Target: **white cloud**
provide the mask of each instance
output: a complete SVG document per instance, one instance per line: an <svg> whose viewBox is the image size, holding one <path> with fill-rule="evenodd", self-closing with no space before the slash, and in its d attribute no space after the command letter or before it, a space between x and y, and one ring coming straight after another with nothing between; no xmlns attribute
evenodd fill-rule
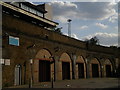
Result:
<svg viewBox="0 0 120 90"><path fill-rule="evenodd" d="M76 39L79 39L76 34L75 35L74 33L70 36ZM66 33L62 33L67 36L69 35Z"/></svg>
<svg viewBox="0 0 120 90"><path fill-rule="evenodd" d="M117 30L118 30L118 26L115 26L114 29Z"/></svg>
<svg viewBox="0 0 120 90"><path fill-rule="evenodd" d="M110 46L114 45L118 45L118 34L112 33L103 33L99 32L97 33L83 37L82 40L89 39L95 36L99 39L101 45Z"/></svg>
<svg viewBox="0 0 120 90"><path fill-rule="evenodd" d="M113 23L117 21L118 21L118 13L115 14L109 18L109 21Z"/></svg>
<svg viewBox="0 0 120 90"><path fill-rule="evenodd" d="M72 2L74 1L77 2L113 2L114 3L120 1L120 0L68 0ZM27 0L25 1L38 2L44 2L57 1L67 1L65 0ZM22 1L20 0L14 0L17 1ZM7 1L9 0L5 0L3 1ZM11 0L10 0L8 1L13 1Z"/></svg>
<svg viewBox="0 0 120 90"><path fill-rule="evenodd" d="M52 17L56 20L58 20L63 23L66 23L69 18L69 16L73 15L74 17L76 13L75 11L77 7L77 5L73 3L69 2L55 1L54 2L50 2L49 5L51 5L53 8L53 13L54 17Z"/></svg>
<svg viewBox="0 0 120 90"><path fill-rule="evenodd" d="M61 16L54 16L54 19L57 20L58 20L63 23L67 23L68 18Z"/></svg>
<svg viewBox="0 0 120 90"><path fill-rule="evenodd" d="M80 30L88 29L88 26L86 25L82 26L81 25Z"/></svg>
<svg viewBox="0 0 120 90"><path fill-rule="evenodd" d="M68 33L62 33L67 36L68 36Z"/></svg>
<svg viewBox="0 0 120 90"><path fill-rule="evenodd" d="M100 23L96 23L95 25L103 29L106 29L108 26L104 24Z"/></svg>
<svg viewBox="0 0 120 90"><path fill-rule="evenodd" d="M52 2L48 4L52 5L53 9L53 16L54 14L53 18L58 20L62 22L63 22L63 19L67 20L69 18L73 19L77 19L90 20L90 19L93 20L100 20L109 19L110 17L113 18L115 18L111 16L114 16L116 14L116 10L114 8L114 4L112 4L109 2L110 3L106 2L79 2L75 3L69 2L55 1L57 2Z"/></svg>
<svg viewBox="0 0 120 90"><path fill-rule="evenodd" d="M73 33L72 36L73 38L78 39L79 39L76 34Z"/></svg>

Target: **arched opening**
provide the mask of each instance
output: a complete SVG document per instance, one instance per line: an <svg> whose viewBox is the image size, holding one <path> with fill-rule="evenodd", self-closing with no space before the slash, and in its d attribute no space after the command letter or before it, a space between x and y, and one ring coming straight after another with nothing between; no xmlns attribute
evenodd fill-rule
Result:
<svg viewBox="0 0 120 90"><path fill-rule="evenodd" d="M45 49L41 49L36 55L35 57L34 64L34 81L35 83L40 82L46 82L51 80L52 75L54 72L54 63L51 61L53 61L51 57L52 56L50 52L49 51Z"/></svg>
<svg viewBox="0 0 120 90"><path fill-rule="evenodd" d="M15 73L14 84L17 85L21 85L21 78L22 80L21 75L21 68L22 68L20 64L19 64L15 66Z"/></svg>
<svg viewBox="0 0 120 90"><path fill-rule="evenodd" d="M69 79L67 80L72 79L72 68L70 56L66 53L63 53L60 58L59 63L59 74L58 72L59 77L58 75L59 80L63 80L67 79Z"/></svg>
<svg viewBox="0 0 120 90"><path fill-rule="evenodd" d="M95 78L100 77L101 73L100 72L100 65L99 61L95 58L91 60L90 63L90 77L91 77Z"/></svg>
<svg viewBox="0 0 120 90"><path fill-rule="evenodd" d="M104 76L109 77L113 76L112 75L112 64L108 58L106 61L105 59L104 66Z"/></svg>
<svg viewBox="0 0 120 90"><path fill-rule="evenodd" d="M76 77L77 79L82 78L86 78L86 69L85 62L82 56L78 56L77 60L76 61Z"/></svg>

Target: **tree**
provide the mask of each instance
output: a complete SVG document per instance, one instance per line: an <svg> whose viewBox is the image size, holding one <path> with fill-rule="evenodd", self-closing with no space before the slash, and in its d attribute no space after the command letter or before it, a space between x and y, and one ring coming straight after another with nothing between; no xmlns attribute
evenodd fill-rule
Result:
<svg viewBox="0 0 120 90"><path fill-rule="evenodd" d="M61 29L62 31L62 27L60 28L54 28L54 31L60 34L62 34Z"/></svg>
<svg viewBox="0 0 120 90"><path fill-rule="evenodd" d="M88 40L89 39L84 40L89 44L96 45L99 45L99 39L95 36L93 37L92 38Z"/></svg>

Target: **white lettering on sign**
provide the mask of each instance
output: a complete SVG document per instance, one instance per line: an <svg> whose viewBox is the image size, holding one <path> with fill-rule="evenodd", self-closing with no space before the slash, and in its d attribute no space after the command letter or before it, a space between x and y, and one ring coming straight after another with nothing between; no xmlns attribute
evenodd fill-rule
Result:
<svg viewBox="0 0 120 90"><path fill-rule="evenodd" d="M5 65L10 65L10 59L5 59Z"/></svg>
<svg viewBox="0 0 120 90"><path fill-rule="evenodd" d="M0 64L5 64L5 63L4 59L0 59Z"/></svg>

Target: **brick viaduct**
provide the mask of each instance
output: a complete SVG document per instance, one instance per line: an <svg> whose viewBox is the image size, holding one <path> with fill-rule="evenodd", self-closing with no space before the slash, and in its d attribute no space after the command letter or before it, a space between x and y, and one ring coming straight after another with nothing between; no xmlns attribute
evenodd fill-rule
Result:
<svg viewBox="0 0 120 90"><path fill-rule="evenodd" d="M85 78L104 77L111 77L115 73L118 66L118 64L117 49L115 49L98 45L94 45L86 44L86 43L64 35L62 35L53 31L48 30L44 28L16 17L12 15L3 13L3 17L2 26L3 30L2 31L3 45L2 43L3 51L3 58L6 59L10 59L10 65L3 65L3 86L10 86L15 85L28 84L29 83L29 79L32 77L33 82L35 83L47 81L51 81L52 77L54 80L75 79ZM9 40L9 36L19 37L19 46L10 45L8 44ZM15 78L17 77L16 72L19 68L19 80ZM30 59L34 60L32 64L30 64Z"/></svg>

